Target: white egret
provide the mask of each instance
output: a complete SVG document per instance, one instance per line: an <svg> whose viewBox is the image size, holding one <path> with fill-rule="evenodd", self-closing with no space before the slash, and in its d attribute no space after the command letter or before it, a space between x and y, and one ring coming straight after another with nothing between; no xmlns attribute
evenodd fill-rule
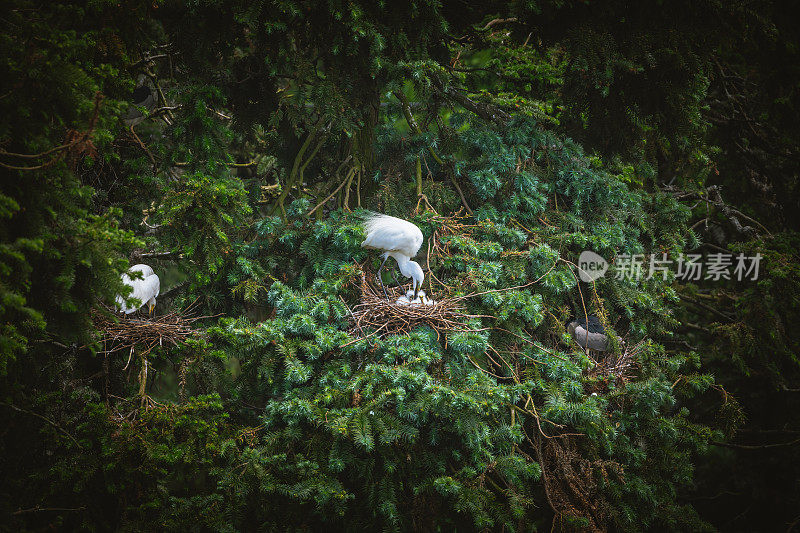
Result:
<svg viewBox="0 0 800 533"><path fill-rule="evenodd" d="M579 346L597 351L606 351L608 348L608 340L603 326L597 316L593 315L588 315L588 327L586 318L581 318L572 321L567 324L567 332L572 336Z"/></svg>
<svg viewBox="0 0 800 533"><path fill-rule="evenodd" d="M378 272L378 277L385 295L388 299L380 274L385 263L390 256L396 260L400 271L405 277L412 279L413 298L409 298L412 302L417 299L420 288L424 280L424 274L419 264L411 259L418 253L423 241L422 231L413 223L394 217L382 214L374 214L366 220L365 225L367 236L361 246L366 248L384 250L382 262Z"/></svg>
<svg viewBox="0 0 800 533"><path fill-rule="evenodd" d="M117 306L120 311L129 314L133 313L146 304L148 307L148 315L152 314L154 308L156 304L156 298L159 294L160 288L160 281L158 277L150 266L143 264L138 264L131 267L128 272L121 275L122 280L124 284L129 286L133 289L128 298L134 298L140 301L139 306L127 305L121 295L117 296L116 301ZM136 272L141 273L141 279L133 279L128 275Z"/></svg>

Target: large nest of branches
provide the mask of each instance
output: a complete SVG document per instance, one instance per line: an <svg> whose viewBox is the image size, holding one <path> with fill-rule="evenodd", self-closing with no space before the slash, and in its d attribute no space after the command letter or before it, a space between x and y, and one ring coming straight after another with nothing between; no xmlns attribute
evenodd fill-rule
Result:
<svg viewBox="0 0 800 533"><path fill-rule="evenodd" d="M453 331L473 331L467 324L469 319L479 316L467 314L461 304L461 300L456 298L437 300L433 305L413 304L396 304L398 298L405 295L405 291L397 287L386 287L388 301L381 288L377 287L367 279L375 276L362 273L360 287L361 293L360 302L353 308L351 332L363 338L374 335L381 337L394 334L407 334L417 327L423 325L431 327L438 335Z"/></svg>
<svg viewBox="0 0 800 533"><path fill-rule="evenodd" d="M103 344L105 354L125 350L133 351L135 347L140 349L142 355L147 354L155 348L162 346L176 346L184 342L188 337L198 335L198 331L193 328L193 323L205 317L197 316L193 313L194 304L183 310L155 317L137 318L122 317L111 308L97 309L93 310L93 321L100 334L100 340Z"/></svg>

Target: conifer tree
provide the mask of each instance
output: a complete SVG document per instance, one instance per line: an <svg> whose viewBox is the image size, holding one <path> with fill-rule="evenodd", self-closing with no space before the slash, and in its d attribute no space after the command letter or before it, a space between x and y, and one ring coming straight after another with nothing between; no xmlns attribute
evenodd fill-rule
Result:
<svg viewBox="0 0 800 533"><path fill-rule="evenodd" d="M796 234L761 228L732 249L766 254L775 268L758 284L722 289L737 292L738 307L716 326L685 332L712 304L681 306L708 287L667 278L626 278L615 267L593 283L580 282L575 262L583 249L608 257L690 253L700 244L697 200L715 208L715 222L756 220L712 195L715 142L733 144L700 113L719 80L710 75L715 51L729 51L739 5L594 3L474 4L460 9L425 0L402 3L271 1L50 2L10 0L0 20L0 112L0 396L1 529L218 530L706 530L719 523L714 511L687 503L694 490L713 492L723 478L708 467L731 460L720 454L746 417L718 368L750 405L771 405L748 375L790 394L797 373L796 344L783 328L773 335L764 322L791 323L796 299ZM459 298L467 328L447 331L425 326L385 334L353 326L362 280L376 272L380 258L360 246L369 210L413 220L426 236L420 255L429 295ZM122 350L101 331L129 264L150 263L162 279L159 314L195 310L194 334L178 343ZM563 325L583 312L597 314L610 338L610 359L580 350ZM158 102L131 128L123 122L136 83L145 83ZM708 28L703 21L710 12L731 26ZM607 371L606 362L624 360L625 370ZM735 139L751 138L744 129L727 129ZM732 114L739 101L714 104ZM785 99L769 109L793 109ZM782 521L791 511L776 504Z"/></svg>

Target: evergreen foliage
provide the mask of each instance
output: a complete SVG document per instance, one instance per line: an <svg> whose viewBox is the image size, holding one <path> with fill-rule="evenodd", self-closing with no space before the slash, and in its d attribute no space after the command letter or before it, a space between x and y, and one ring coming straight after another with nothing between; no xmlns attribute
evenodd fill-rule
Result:
<svg viewBox="0 0 800 533"><path fill-rule="evenodd" d="M753 142L747 168L763 170L765 182L795 168L796 122L772 154L767 141L783 127L776 115L797 110L791 82L780 86L767 106L751 83L725 101L716 69L745 71L731 44L766 38L788 58L796 52L796 36L777 22L779 5L750 25L740 22L753 6L694 3L548 2L452 6L424 0L401 3L275 1L50 2L9 0L0 19L0 221L0 504L1 530L534 530L697 531L725 527L723 512L690 499L712 499L732 479L737 491L751 490L760 468L783 471L777 483L788 495L769 506L773 524L790 522L796 498L797 447L783 442L778 456L737 464L738 428L797 432L797 416L775 412L776 401L797 392L799 346L790 328L798 319L797 229L788 214L768 228L757 221L765 206L735 209L715 195L719 156L738 142ZM440 331L421 326L408 334L378 335L352 325L362 278L375 274L379 254L362 248L364 220L371 210L413 220L426 237L419 255L429 296L461 298L470 331ZM158 313L190 308L201 317L196 335L180 346L120 352L99 337L92 319L123 290L119 274L136 262L151 263L163 281ZM576 260L583 249L605 257L679 255L708 244L708 225L738 230L713 246L763 256L768 267L754 284L687 282L673 276L629 279L614 268L593 283L579 282ZM584 313L598 316L610 338L612 360L632 360L626 371L607 371L603 354L582 352L563 325ZM140 73L159 98L142 123L128 129L121 121ZM775 66L759 56L754 80L774 78ZM763 123L742 129L737 113L753 109ZM796 175L784 188L796 197ZM761 479L763 493L777 490Z"/></svg>

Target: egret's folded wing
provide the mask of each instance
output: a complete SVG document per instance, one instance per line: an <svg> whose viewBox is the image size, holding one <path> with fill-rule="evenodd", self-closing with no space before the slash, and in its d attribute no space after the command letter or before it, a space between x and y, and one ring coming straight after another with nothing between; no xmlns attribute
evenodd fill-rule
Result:
<svg viewBox="0 0 800 533"><path fill-rule="evenodd" d="M362 245L365 247L377 248L389 251L399 250L408 238L407 232L406 228L386 225L380 225L374 227L369 233Z"/></svg>
<svg viewBox="0 0 800 533"><path fill-rule="evenodd" d="M376 215L366 220L367 237L362 244L363 247L382 249L388 251L398 251L409 257L414 257L423 243L423 236L420 229L414 224L405 220L385 215Z"/></svg>
<svg viewBox="0 0 800 533"><path fill-rule="evenodd" d="M135 298L140 301L139 308L151 299L158 296L160 289L160 281L157 275L153 275L141 280L132 280L133 291L129 298Z"/></svg>

